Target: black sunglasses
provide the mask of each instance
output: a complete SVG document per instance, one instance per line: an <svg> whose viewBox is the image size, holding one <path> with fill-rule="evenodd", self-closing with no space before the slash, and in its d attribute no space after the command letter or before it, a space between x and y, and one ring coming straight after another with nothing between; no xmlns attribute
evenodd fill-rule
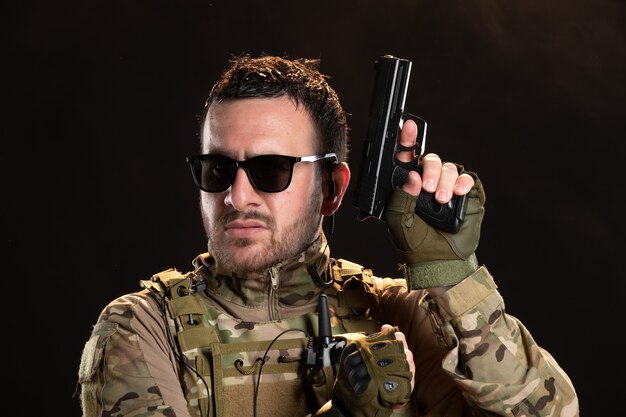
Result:
<svg viewBox="0 0 626 417"><path fill-rule="evenodd" d="M244 169L251 184L259 191L273 193L284 191L290 184L292 177L294 165L298 162L314 162L331 158L334 164L339 163L335 152L310 156L297 157L281 155L259 155L243 161L238 161L222 155L205 154L186 157L187 161L190 165L194 181L201 190L208 192L223 192L233 184L239 167Z"/></svg>

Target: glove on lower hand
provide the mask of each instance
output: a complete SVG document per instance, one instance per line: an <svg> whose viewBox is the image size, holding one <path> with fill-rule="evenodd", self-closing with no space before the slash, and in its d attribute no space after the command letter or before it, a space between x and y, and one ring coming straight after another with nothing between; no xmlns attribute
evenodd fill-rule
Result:
<svg viewBox="0 0 626 417"><path fill-rule="evenodd" d="M387 205L383 218L386 223L393 243L406 263L405 272L411 289L437 287L457 284L476 270L478 266L474 253L478 245L482 220L484 213L485 194L481 182L473 172L463 171L474 178L475 184L468 194L465 216L459 231L455 234L442 231L430 226L415 213L416 197L400 189L393 193Z"/></svg>
<svg viewBox="0 0 626 417"><path fill-rule="evenodd" d="M340 360L340 365L333 391L333 407L338 408L345 417L385 417L391 415L392 409L388 407L393 404L402 404L409 401L411 393L411 372L404 351L404 344L395 338L395 332L398 328L391 328L371 335L365 338L351 342L343 349Z"/></svg>

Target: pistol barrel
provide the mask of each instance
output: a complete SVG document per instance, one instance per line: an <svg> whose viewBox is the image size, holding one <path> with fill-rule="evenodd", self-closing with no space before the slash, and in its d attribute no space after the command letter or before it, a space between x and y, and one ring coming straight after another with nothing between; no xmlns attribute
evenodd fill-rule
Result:
<svg viewBox="0 0 626 417"><path fill-rule="evenodd" d="M403 116L412 62L389 55L380 57L375 63L376 75L370 108L367 136L363 146L361 162L353 199L354 204L365 217L373 216L380 219L388 199L394 188L392 180L397 137Z"/></svg>

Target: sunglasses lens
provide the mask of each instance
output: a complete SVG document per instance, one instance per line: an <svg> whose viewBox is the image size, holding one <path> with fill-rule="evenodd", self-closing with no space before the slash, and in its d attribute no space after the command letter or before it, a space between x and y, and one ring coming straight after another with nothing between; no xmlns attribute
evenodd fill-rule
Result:
<svg viewBox="0 0 626 417"><path fill-rule="evenodd" d="M236 168L234 161L229 158L213 155L204 155L199 159L195 160L192 166L194 178L198 186L203 190L210 192L220 192L225 190L232 184Z"/></svg>
<svg viewBox="0 0 626 417"><path fill-rule="evenodd" d="M264 155L249 159L246 163L247 171L251 181L256 188L264 192L279 192L284 190L289 186L293 170L294 161L288 157L277 155Z"/></svg>
<svg viewBox="0 0 626 417"><path fill-rule="evenodd" d="M238 166L244 168L252 185L260 191L270 193L281 192L289 186L296 158L287 156L275 155L262 155L238 162L225 156L206 154L187 158L191 165L194 180L201 189L208 192L222 192L229 188L234 182Z"/></svg>

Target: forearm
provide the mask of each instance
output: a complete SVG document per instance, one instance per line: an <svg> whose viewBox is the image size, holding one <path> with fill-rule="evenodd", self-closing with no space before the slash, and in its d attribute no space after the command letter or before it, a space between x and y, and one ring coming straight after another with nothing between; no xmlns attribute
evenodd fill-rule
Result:
<svg viewBox="0 0 626 417"><path fill-rule="evenodd" d="M485 268L481 268L472 276L446 291L435 291L434 298L430 302L430 310L449 351L443 361L443 368L462 389L466 398L483 409L502 415L510 415L510 412L541 416L574 415L578 412L577 397L570 380L551 355L538 346L527 329L515 318L506 314L503 301L491 276Z"/></svg>

